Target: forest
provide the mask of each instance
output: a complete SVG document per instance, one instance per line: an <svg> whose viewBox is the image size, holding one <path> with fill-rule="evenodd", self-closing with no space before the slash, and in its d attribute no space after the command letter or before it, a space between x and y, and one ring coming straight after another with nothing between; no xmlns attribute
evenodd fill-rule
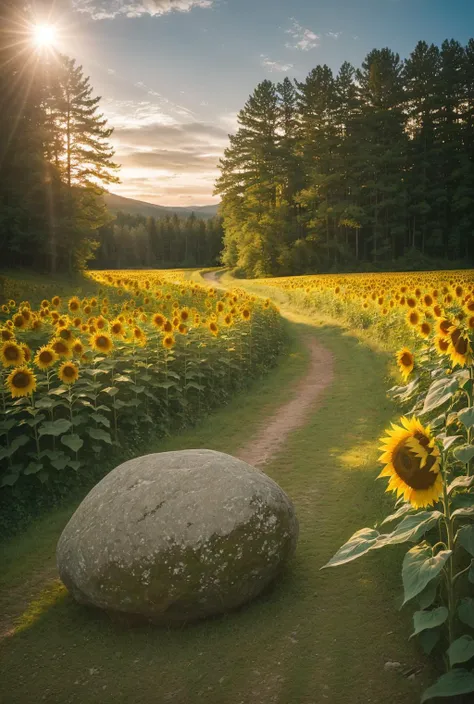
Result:
<svg viewBox="0 0 474 704"><path fill-rule="evenodd" d="M28 31L30 14L26 6L11 0L6 0L1 7L0 60L0 247L2 268L28 267L52 273L84 268L95 259L94 266L117 267L209 266L217 263L222 243L221 220L217 218L207 222L192 215L186 218L168 217L158 219L120 214L115 218L108 211L101 196L111 186L119 181L119 165L114 162L114 151L109 141L113 133L101 111L100 97L95 96L89 79L74 59L55 52L38 55Z"/></svg>
<svg viewBox="0 0 474 704"><path fill-rule="evenodd" d="M440 47L420 41L406 61L388 48L371 50L358 70L345 61L336 76L326 64L313 69L304 81L261 82L238 115L239 128L219 165L221 173L215 192L221 196L225 233L223 262L253 276L346 270L419 269L473 265L474 249L474 39L465 46L448 39Z"/></svg>
<svg viewBox="0 0 474 704"><path fill-rule="evenodd" d="M99 243L94 259L90 264L91 268L166 268L175 266L206 267L212 266L219 262L223 236L222 221L219 216L205 220L192 213L187 217L180 217L176 214L156 218L119 212L113 221L100 228L96 236Z"/></svg>

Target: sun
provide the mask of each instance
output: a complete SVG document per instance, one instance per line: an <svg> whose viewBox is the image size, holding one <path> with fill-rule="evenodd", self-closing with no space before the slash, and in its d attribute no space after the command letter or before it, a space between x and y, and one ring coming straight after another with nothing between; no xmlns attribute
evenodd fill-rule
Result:
<svg viewBox="0 0 474 704"><path fill-rule="evenodd" d="M50 48L54 46L56 42L57 38L57 31L54 25L50 24L38 24L33 27L33 39L36 45L40 48Z"/></svg>

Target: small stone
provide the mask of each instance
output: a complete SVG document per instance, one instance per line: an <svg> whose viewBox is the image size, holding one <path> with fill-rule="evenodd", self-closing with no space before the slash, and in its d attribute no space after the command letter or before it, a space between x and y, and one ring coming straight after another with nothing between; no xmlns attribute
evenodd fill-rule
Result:
<svg viewBox="0 0 474 704"><path fill-rule="evenodd" d="M384 668L385 671L395 671L400 670L402 666L401 663L394 661L389 661L385 663Z"/></svg>

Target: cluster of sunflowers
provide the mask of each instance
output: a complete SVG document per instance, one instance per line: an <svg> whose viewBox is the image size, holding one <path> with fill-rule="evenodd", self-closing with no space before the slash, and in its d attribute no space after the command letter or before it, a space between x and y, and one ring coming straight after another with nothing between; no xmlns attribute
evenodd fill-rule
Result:
<svg viewBox="0 0 474 704"><path fill-rule="evenodd" d="M392 346L403 383L390 391L393 398L406 410L399 423L394 423L381 440L381 478L388 479L387 491L396 495L395 511L378 526L357 531L325 566L332 567L345 564L383 546L410 543L401 568L405 602L415 603L414 631L426 652L444 659L446 672L422 694L422 702L438 697L456 696L474 691L474 504L474 271L440 272L342 275L259 280L257 285L284 293L292 305L328 314L354 326L370 328Z"/></svg>
<svg viewBox="0 0 474 704"><path fill-rule="evenodd" d="M43 483L56 471L69 467L77 471L84 463L88 454L101 452L105 446L118 443L122 433L139 438L146 423L154 426L154 436L169 432L172 423L183 425L213 405L223 401L251 377L269 367L276 360L283 342L283 331L278 311L270 302L251 297L242 291L222 292L187 281L179 272L105 272L89 274L98 289L94 296L42 299L36 307L26 300L20 303L10 300L2 305L0 313L0 386L2 401L0 416L0 458L5 469L0 476L0 487L13 486L21 477L33 475Z"/></svg>

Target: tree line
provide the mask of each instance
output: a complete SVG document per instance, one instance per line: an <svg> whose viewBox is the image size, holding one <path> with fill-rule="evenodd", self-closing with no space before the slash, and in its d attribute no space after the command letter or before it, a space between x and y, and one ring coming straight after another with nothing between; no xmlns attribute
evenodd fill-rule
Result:
<svg viewBox="0 0 474 704"><path fill-rule="evenodd" d="M238 115L239 128L222 158L215 193L221 195L225 234L223 263L241 268L246 274L254 276L365 268L406 268L473 263L474 253L474 39L465 46L448 39L440 47L421 41L405 61L388 48L371 50L358 70L345 61L336 76L327 65L315 67L303 81L261 82Z"/></svg>
<svg viewBox="0 0 474 704"><path fill-rule="evenodd" d="M207 220L199 218L193 213L186 217L180 217L175 214L157 218L118 212L115 221L101 228L96 236L99 243L92 266L99 268L125 268L129 267L144 268L199 267L215 266L218 262L222 247L223 230L221 218L217 216Z"/></svg>

